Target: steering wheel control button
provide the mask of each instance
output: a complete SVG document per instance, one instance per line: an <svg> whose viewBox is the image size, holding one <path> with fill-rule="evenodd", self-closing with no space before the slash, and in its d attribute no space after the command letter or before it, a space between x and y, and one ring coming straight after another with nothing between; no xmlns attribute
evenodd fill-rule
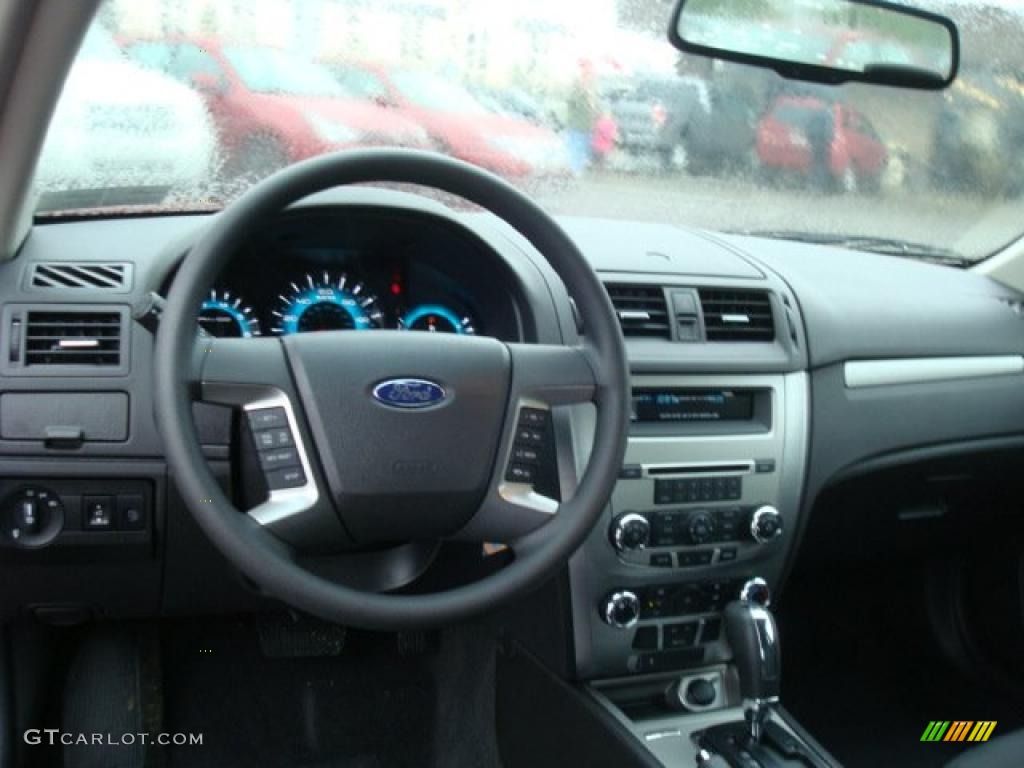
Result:
<svg viewBox="0 0 1024 768"><path fill-rule="evenodd" d="M302 468L299 466L270 470L265 473L268 488L272 491L300 487L306 484L306 478Z"/></svg>
<svg viewBox="0 0 1024 768"><path fill-rule="evenodd" d="M602 619L609 625L618 628L630 628L636 624L640 616L640 602L636 594L628 590L622 590L611 593L605 600L601 612Z"/></svg>
<svg viewBox="0 0 1024 768"><path fill-rule="evenodd" d="M284 448L275 450L261 451L259 457L261 465L264 470L269 470L287 467L299 466L300 462L298 454L295 448Z"/></svg>
<svg viewBox="0 0 1024 768"><path fill-rule="evenodd" d="M281 428L287 428L288 424L287 417L284 408L278 407L253 410L248 412L249 424L254 432L268 429Z"/></svg>
<svg viewBox="0 0 1024 768"><path fill-rule="evenodd" d="M83 528L87 530L112 530L114 526L114 509L112 496L102 495L104 496L83 496L82 512Z"/></svg>
<svg viewBox="0 0 1024 768"><path fill-rule="evenodd" d="M528 484L532 485L536 479L536 467L527 464L513 463L509 465L506 475L506 481Z"/></svg>
<svg viewBox="0 0 1024 768"><path fill-rule="evenodd" d="M782 516L774 506L766 505L756 509L751 517L750 526L750 535L758 544L764 544L780 536L783 531Z"/></svg>
<svg viewBox="0 0 1024 768"><path fill-rule="evenodd" d="M515 462L537 463L540 459L540 452L534 447L514 445L511 458Z"/></svg>
<svg viewBox="0 0 1024 768"><path fill-rule="evenodd" d="M517 443L529 446L541 446L544 441L544 431L534 428L520 425L517 430L515 441Z"/></svg>
<svg viewBox="0 0 1024 768"><path fill-rule="evenodd" d="M543 451L546 441L550 415L548 411L539 408L521 407L518 412L514 439L509 462L505 474L505 481L533 486L537 484L540 465L543 459Z"/></svg>
<svg viewBox="0 0 1024 768"><path fill-rule="evenodd" d="M651 525L645 516L635 513L625 513L614 520L609 531L611 543L617 551L621 552L642 550L648 546L650 539Z"/></svg>
<svg viewBox="0 0 1024 768"><path fill-rule="evenodd" d="M46 544L58 535L64 525L64 506L58 495L52 491L41 487L27 487L4 499L0 512L0 524L7 540L16 546L23 547L38 547Z"/></svg>
<svg viewBox="0 0 1024 768"><path fill-rule="evenodd" d="M542 409L528 408L520 408L519 419L519 425L531 427L542 428L546 426L548 422L548 412Z"/></svg>
<svg viewBox="0 0 1024 768"><path fill-rule="evenodd" d="M144 497L140 494L133 494L129 495L118 495L117 500L117 528L124 531L131 531L146 530L148 523L148 517Z"/></svg>
<svg viewBox="0 0 1024 768"><path fill-rule="evenodd" d="M256 433L256 439L258 450L264 450L273 449L291 446L295 444L290 431L286 426L286 428L266 430Z"/></svg>

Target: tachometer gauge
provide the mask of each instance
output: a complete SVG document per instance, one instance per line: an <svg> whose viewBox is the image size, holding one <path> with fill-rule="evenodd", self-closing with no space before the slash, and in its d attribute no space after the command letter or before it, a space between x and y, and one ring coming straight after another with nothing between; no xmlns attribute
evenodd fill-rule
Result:
<svg viewBox="0 0 1024 768"><path fill-rule="evenodd" d="M473 320L468 316L461 316L450 308L439 304L425 304L414 307L399 319L399 329L467 335L476 335L476 330Z"/></svg>
<svg viewBox="0 0 1024 768"><path fill-rule="evenodd" d="M230 292L212 290L208 299L202 303L198 319L200 327L210 335L216 337L249 337L260 336L261 332L258 320L249 306L244 305L240 297L233 297Z"/></svg>
<svg viewBox="0 0 1024 768"><path fill-rule="evenodd" d="M274 329L276 333L285 335L304 332L331 330L366 330L379 327L383 316L377 305L376 297L367 291L362 283L349 280L345 273L333 278L328 272L323 272L318 279L308 273L301 284L290 283L291 292L280 296L280 307L272 313L277 323Z"/></svg>

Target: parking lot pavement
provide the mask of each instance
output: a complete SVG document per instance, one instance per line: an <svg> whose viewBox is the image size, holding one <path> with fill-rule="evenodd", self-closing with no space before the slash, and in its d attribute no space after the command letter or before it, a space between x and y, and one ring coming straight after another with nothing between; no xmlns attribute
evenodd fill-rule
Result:
<svg viewBox="0 0 1024 768"><path fill-rule="evenodd" d="M667 222L720 231L790 230L893 238L952 249L973 259L990 253L1019 236L1024 229L1024 200L987 200L975 197L943 195L930 190L885 189L877 193L830 194L812 193L792 187L771 187L747 178L721 178L590 170L577 182L555 193L538 193L541 204L556 214Z"/></svg>

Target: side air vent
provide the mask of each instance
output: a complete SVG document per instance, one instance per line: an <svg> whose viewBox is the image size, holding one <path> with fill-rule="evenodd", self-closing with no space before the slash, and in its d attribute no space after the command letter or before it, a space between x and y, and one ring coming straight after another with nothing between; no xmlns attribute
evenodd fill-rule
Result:
<svg viewBox="0 0 1024 768"><path fill-rule="evenodd" d="M658 286L608 284L606 287L619 320L624 336L630 337L671 338L667 307L663 289Z"/></svg>
<svg viewBox="0 0 1024 768"><path fill-rule="evenodd" d="M700 288L699 293L706 332L707 341L732 342L768 342L774 340L775 334L771 302L768 292L709 288Z"/></svg>
<svg viewBox="0 0 1024 768"><path fill-rule="evenodd" d="M117 311L73 311L69 310L51 311L31 310L26 313L24 337L24 363L25 367L42 366L120 366L122 362L122 339L123 315Z"/></svg>
<svg viewBox="0 0 1024 768"><path fill-rule="evenodd" d="M108 263L90 262L75 263L67 262L34 263L31 273L29 284L31 288L48 289L85 289L115 291L129 291L131 273L129 264L112 262Z"/></svg>

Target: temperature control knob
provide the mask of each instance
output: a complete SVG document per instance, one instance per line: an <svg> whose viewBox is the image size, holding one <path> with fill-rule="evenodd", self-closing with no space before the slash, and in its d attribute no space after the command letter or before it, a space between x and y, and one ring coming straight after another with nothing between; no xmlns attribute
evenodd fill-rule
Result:
<svg viewBox="0 0 1024 768"><path fill-rule="evenodd" d="M758 508L751 517L750 530L751 537L758 543L766 543L781 535L783 531L783 523L781 514L774 506L766 505Z"/></svg>
<svg viewBox="0 0 1024 768"><path fill-rule="evenodd" d="M612 544L618 552L642 550L648 545L650 536L650 524L647 518L637 513L626 513L616 518L611 525L609 536Z"/></svg>
<svg viewBox="0 0 1024 768"><path fill-rule="evenodd" d="M640 609L640 601L636 594L628 590L619 590L610 594L605 600L601 614L605 622L611 626L618 628L629 628L635 625L639 617Z"/></svg>

